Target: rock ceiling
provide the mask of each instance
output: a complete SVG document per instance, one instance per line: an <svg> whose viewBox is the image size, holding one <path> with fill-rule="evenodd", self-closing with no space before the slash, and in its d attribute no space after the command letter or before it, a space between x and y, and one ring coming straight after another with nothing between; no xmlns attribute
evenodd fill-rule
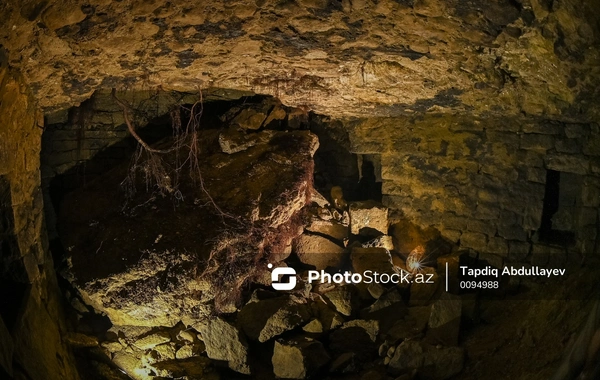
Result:
<svg viewBox="0 0 600 380"><path fill-rule="evenodd" d="M524 114L564 120L597 120L600 113L591 100L598 95L599 79L600 1L564 0L270 0L203 1L115 0L27 1L9 0L0 4L0 54L23 73L42 108L47 112L78 104L99 88L162 88L166 90L195 91L199 88L223 88L275 95L285 103L336 117L361 116L392 116L423 112L468 112L473 114L498 116Z"/></svg>

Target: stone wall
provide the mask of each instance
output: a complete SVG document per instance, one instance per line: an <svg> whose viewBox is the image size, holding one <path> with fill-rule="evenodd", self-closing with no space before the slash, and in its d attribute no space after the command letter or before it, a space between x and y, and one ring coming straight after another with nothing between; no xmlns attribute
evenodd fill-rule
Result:
<svg viewBox="0 0 600 380"><path fill-rule="evenodd" d="M78 165L97 157L99 153L111 147L110 152L97 159L94 166L85 168L85 172L92 177L101 172L103 168L110 167L130 154L133 146L132 142L123 141L130 136L125 123L122 109L112 97L109 91L100 91L78 107L53 113L46 116L46 128L43 135L42 168L44 180L67 173ZM117 92L118 98L129 103L134 110L134 124L136 128L144 127L152 120L161 116L168 115L175 105L185 102L193 102L197 100L198 94L192 95L172 93L157 90L155 91L129 91Z"/></svg>
<svg viewBox="0 0 600 380"><path fill-rule="evenodd" d="M600 130L598 124L569 124L540 120L527 120L515 118L484 120L455 116L428 116L412 118L385 118L349 121L345 123L350 132L351 151L358 154L373 154L381 156L381 170L384 203L421 226L435 226L447 238L480 253L481 257L496 265L501 265L504 258L513 261L532 261L538 264L561 261L567 249L588 255L597 250L598 209L600 205ZM559 208L553 219L553 229L570 230L575 236L575 244L569 247L544 244L538 231L541 227L548 169L560 172L563 179L560 184Z"/></svg>
<svg viewBox="0 0 600 380"><path fill-rule="evenodd" d="M4 290L11 290L2 294L0 328L0 377L5 378L12 376L19 379L78 379L69 350L63 343L65 332L58 287L52 259L48 250L44 222L40 172L40 150L43 120L21 78L4 65L0 65L0 183L1 196L0 219L1 256L0 263L0 281Z"/></svg>

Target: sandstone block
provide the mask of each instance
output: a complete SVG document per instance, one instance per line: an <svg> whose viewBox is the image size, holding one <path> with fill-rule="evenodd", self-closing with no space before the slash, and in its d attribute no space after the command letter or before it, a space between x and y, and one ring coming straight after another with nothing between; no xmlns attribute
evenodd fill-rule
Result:
<svg viewBox="0 0 600 380"><path fill-rule="evenodd" d="M250 374L250 368L247 363L247 345L244 338L236 328L221 318L215 318L205 323L199 324L194 327L200 332L203 341L206 346L206 352L209 358L217 360L227 361L231 369L242 374Z"/></svg>
<svg viewBox="0 0 600 380"><path fill-rule="evenodd" d="M461 247L467 248L471 248L477 251L484 251L487 246L487 236L481 233L471 232L468 231L463 233L461 236L460 243Z"/></svg>
<svg viewBox="0 0 600 380"><path fill-rule="evenodd" d="M328 354L323 345L319 341L302 338L297 340L283 341L283 340L275 342L272 360L274 374L279 378L286 379L304 379L311 376L327 363L330 359Z"/></svg>
<svg viewBox="0 0 600 380"><path fill-rule="evenodd" d="M318 270L326 269L327 267L338 268L342 265L347 255L345 249L328 239L318 235L313 235L303 234L295 241L294 250L302 263L313 266Z"/></svg>
<svg viewBox="0 0 600 380"><path fill-rule="evenodd" d="M260 342L264 342L287 331L291 330L310 319L310 309L306 304L297 302L286 297L280 297L251 302L245 305L240 311L238 315L238 321L244 332L249 338Z"/></svg>
<svg viewBox="0 0 600 380"><path fill-rule="evenodd" d="M134 342L133 345L137 347L142 350L151 349L158 345L169 342L171 338L168 332L161 332L149 335L142 338Z"/></svg>
<svg viewBox="0 0 600 380"><path fill-rule="evenodd" d="M245 130L257 130L261 127L267 116L263 113L249 108L248 109L244 109L232 120L231 124L236 125Z"/></svg>
<svg viewBox="0 0 600 380"><path fill-rule="evenodd" d="M340 242L348 238L349 234L349 230L348 226L333 220L327 221L320 219L315 218L311 221L310 225L305 229L308 231L331 237L333 239L340 241Z"/></svg>
<svg viewBox="0 0 600 380"><path fill-rule="evenodd" d="M388 230L388 208L373 201L365 201L363 202L355 202L351 203L349 208L351 233L356 235L363 234L367 235L380 234L387 234Z"/></svg>

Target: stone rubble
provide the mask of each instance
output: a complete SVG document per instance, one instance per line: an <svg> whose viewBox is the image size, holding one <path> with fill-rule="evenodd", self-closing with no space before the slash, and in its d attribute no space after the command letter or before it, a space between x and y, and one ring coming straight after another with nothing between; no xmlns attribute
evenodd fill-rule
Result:
<svg viewBox="0 0 600 380"><path fill-rule="evenodd" d="M128 266L128 270L103 281L95 279L70 297L77 313L86 314L93 309L104 311L114 325L102 337L88 339L126 373L136 379L145 377L229 378L234 373L253 376L266 370L283 379L325 378L330 375L358 374L360 379L449 378L462 371L465 354L459 338L461 321L466 318L473 321L479 316L474 295L456 295L456 284L451 284L449 293L442 291L446 263L455 278L462 259L486 261L485 251L479 255L460 250L434 229L424 229L394 215L386 207L375 201L345 202L340 188L332 192L329 199L307 184L299 183L300 189L284 189L284 198L262 197L266 184L276 192L282 190L262 177L264 183L249 182L247 190L256 194L254 206L249 208L240 189L224 189L219 196L242 208L253 222L273 226L280 236L278 249L264 259L278 267L295 268L296 287L288 292L271 289L271 273L265 262L258 262L256 275L248 280L246 290L217 312L213 306L216 299L215 285L193 276L192 264L197 257L175 252L146 251L139 262ZM262 129L266 123L276 123L280 116L269 117L274 111L256 109L243 114L238 110L224 120L233 127L214 134L213 141L221 152L214 165L236 165L236 157L259 158L264 154L278 165L287 165L284 152L271 150L271 144L287 148L281 140L286 132ZM417 275L432 277L434 284L413 282L399 284L383 283L308 283L309 270L332 275L345 272L364 273L371 271L387 275L403 275L413 281ZM297 131L285 136L299 139L304 157L312 157L317 144L307 132ZM216 240L215 250L246 245L248 236L229 234L222 240ZM407 255L419 245L424 251L418 270L411 274L406 271ZM132 304L114 303L122 293L143 285L148 280L147 292L124 296ZM99 308L93 294L102 284L110 284ZM259 177L276 167L253 164L252 171ZM168 236L152 233L151 245L160 245ZM249 255L251 250L240 248L240 255ZM171 310L160 315L156 310ZM77 286L77 276L72 279Z"/></svg>

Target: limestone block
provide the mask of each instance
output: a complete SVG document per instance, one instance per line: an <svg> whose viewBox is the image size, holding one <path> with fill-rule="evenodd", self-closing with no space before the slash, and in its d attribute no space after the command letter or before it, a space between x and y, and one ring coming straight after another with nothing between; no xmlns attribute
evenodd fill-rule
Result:
<svg viewBox="0 0 600 380"><path fill-rule="evenodd" d="M203 341L206 346L206 352L209 358L217 360L223 360L228 362L230 368L235 371L245 374L250 374L250 369L247 363L248 348L244 338L236 328L221 318L215 318L206 322L194 326L200 333Z"/></svg>
<svg viewBox="0 0 600 380"><path fill-rule="evenodd" d="M168 332L161 332L149 335L135 341L133 344L140 349L143 350L154 348L156 346L170 341L171 338Z"/></svg>
<svg viewBox="0 0 600 380"><path fill-rule="evenodd" d="M249 338L260 342L264 342L285 332L289 331L302 324L310 319L310 310L307 304L298 302L292 299L285 297L280 297L251 302L245 305L240 311L238 317L238 322L244 332Z"/></svg>
<svg viewBox="0 0 600 380"><path fill-rule="evenodd" d="M380 233L387 234L388 230L388 208L374 201L365 201L363 202L355 202L351 203L349 208L351 233L356 235L363 234L371 235Z"/></svg>
<svg viewBox="0 0 600 380"><path fill-rule="evenodd" d="M302 234L296 241L294 245L294 250L302 263L313 266L318 270L326 269L327 267L338 268L342 265L347 255L345 249L328 239L318 235Z"/></svg>
<svg viewBox="0 0 600 380"><path fill-rule="evenodd" d="M274 374L279 378L286 379L304 379L309 377L315 373L329 361L329 356L323 345L318 341L305 338L301 338L296 340L280 340L275 342L272 360Z"/></svg>
<svg viewBox="0 0 600 380"><path fill-rule="evenodd" d="M231 122L232 125L236 125L245 130L257 130L261 127L267 116L266 114L257 111L250 108L242 110Z"/></svg>
<svg viewBox="0 0 600 380"><path fill-rule="evenodd" d="M314 218L316 219L311 220L310 225L306 227L306 230L312 232L317 233L322 235L326 235L332 238L341 242L348 238L349 234L349 227L338 222L333 220L326 221L319 218Z"/></svg>
<svg viewBox="0 0 600 380"><path fill-rule="evenodd" d="M260 133L255 133L249 134L239 130L233 129L228 129L219 135L219 144L223 152L228 154L232 154L246 150L249 148L258 144L263 144L269 141L273 136L274 132L270 131L264 131Z"/></svg>
<svg viewBox="0 0 600 380"><path fill-rule="evenodd" d="M555 142L553 137L549 135L535 134L521 134L520 148L528 150L538 150L545 151L549 149L554 147Z"/></svg>
<svg viewBox="0 0 600 380"><path fill-rule="evenodd" d="M460 243L461 247L467 248L471 248L477 251L484 251L487 246L487 236L481 233L466 231L461 236Z"/></svg>
<svg viewBox="0 0 600 380"><path fill-rule="evenodd" d="M577 140L573 139L568 139L564 140L557 140L555 146L556 151L560 153L577 154L581 153L581 142Z"/></svg>
<svg viewBox="0 0 600 380"><path fill-rule="evenodd" d="M184 345L186 346L182 346L179 350L177 350L175 355L176 359L186 359L195 356L193 350L193 346L191 345Z"/></svg>
<svg viewBox="0 0 600 380"><path fill-rule="evenodd" d="M561 154L547 156L544 160L547 168L558 171L579 174L588 174L590 167L590 163L588 159L582 156Z"/></svg>
<svg viewBox="0 0 600 380"><path fill-rule="evenodd" d="M356 302L356 295L354 290L349 286L345 286L343 287L339 287L335 289L324 294L324 297L332 303L335 308L337 312L346 316L350 316L351 315Z"/></svg>
<svg viewBox="0 0 600 380"><path fill-rule="evenodd" d="M302 327L303 331L310 333L318 334L323 332L324 330L323 326L320 320L318 319L314 319Z"/></svg>

